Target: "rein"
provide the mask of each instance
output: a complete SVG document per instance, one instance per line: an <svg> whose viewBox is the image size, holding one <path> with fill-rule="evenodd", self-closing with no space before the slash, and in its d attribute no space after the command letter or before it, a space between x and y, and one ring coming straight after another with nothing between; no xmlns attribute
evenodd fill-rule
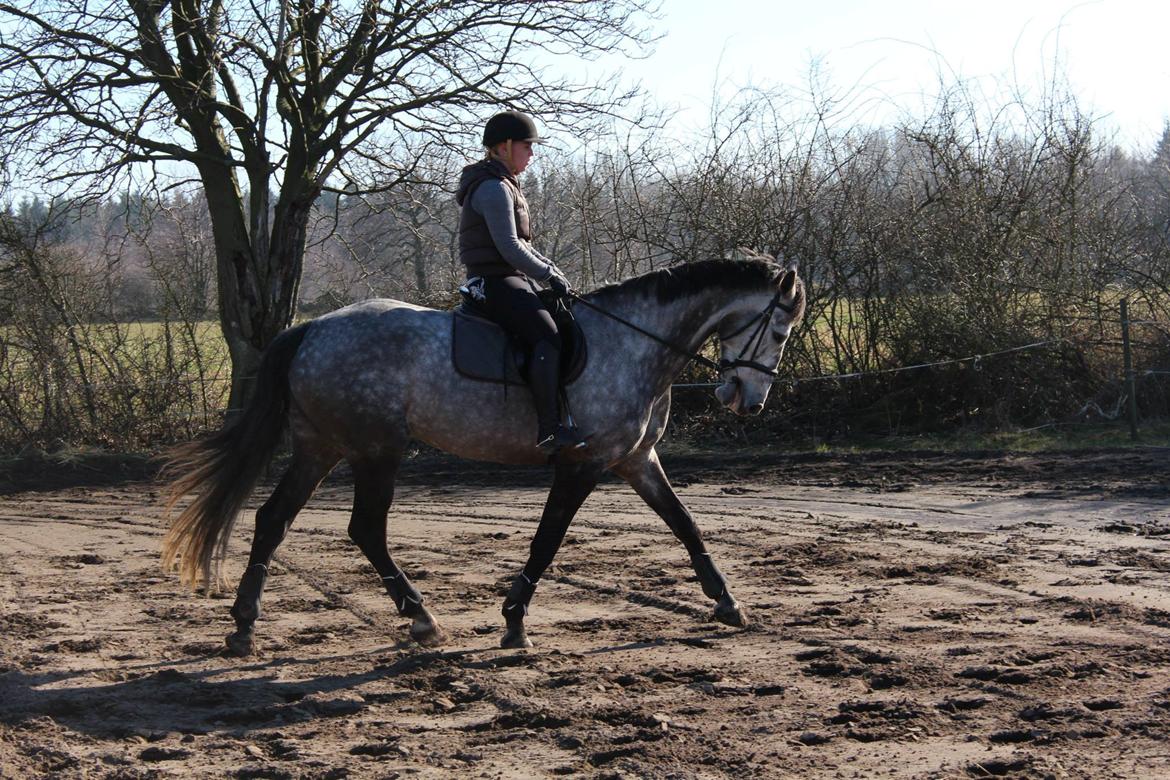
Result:
<svg viewBox="0 0 1170 780"><path fill-rule="evenodd" d="M691 351L672 342L596 305L570 290L569 297L595 311L649 338L683 356L721 374L726 371L740 367L750 368L765 373L774 378L778 376L778 372L754 361L743 359L746 353L754 357L767 325L774 311L778 308L789 314L795 313L795 305L790 306L779 301L781 293L777 291L768 305L740 328L726 336L720 335L720 339L731 338L743 332L755 323L756 329L735 360L722 359L716 362L696 352Z"/></svg>

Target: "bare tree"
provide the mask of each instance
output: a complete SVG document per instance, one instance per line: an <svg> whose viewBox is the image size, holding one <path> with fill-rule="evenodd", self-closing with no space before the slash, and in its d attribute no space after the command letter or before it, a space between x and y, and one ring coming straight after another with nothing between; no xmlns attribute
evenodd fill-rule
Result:
<svg viewBox="0 0 1170 780"><path fill-rule="evenodd" d="M0 170L28 181L100 194L120 179L194 176L206 197L216 252L220 323L233 360L232 407L246 397L262 348L293 319L309 221L316 199L327 190L361 193L393 185L410 175L408 146L419 156L430 146L459 142L477 107L509 105L554 116L565 124L617 106L627 97L610 87L593 87L547 76L540 65L562 54L581 59L616 50L635 53L651 40L640 20L653 16L652 0L401 0L28 0L0 4L0 138ZM408 162L389 175L384 167L391 159Z"/></svg>

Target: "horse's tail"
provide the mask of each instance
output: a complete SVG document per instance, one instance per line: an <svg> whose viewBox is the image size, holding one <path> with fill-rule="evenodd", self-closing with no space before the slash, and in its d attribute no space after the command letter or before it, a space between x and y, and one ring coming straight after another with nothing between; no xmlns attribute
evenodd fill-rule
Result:
<svg viewBox="0 0 1170 780"><path fill-rule="evenodd" d="M275 338L263 355L251 399L238 420L206 438L177 446L171 452L162 473L179 475L169 484L167 514L186 493L195 492L197 496L174 520L163 541L162 560L165 570L177 569L183 583L195 588L202 579L210 588L220 582L220 569L235 520L276 448L287 422L290 394L288 379L290 365L304 338L308 322L284 331Z"/></svg>

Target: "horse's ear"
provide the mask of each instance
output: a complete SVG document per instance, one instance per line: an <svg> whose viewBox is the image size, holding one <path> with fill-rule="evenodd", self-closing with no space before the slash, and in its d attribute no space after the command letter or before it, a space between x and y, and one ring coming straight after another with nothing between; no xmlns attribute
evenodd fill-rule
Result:
<svg viewBox="0 0 1170 780"><path fill-rule="evenodd" d="M797 277L797 270L795 262L789 262L785 267L778 272L773 281L778 288L781 294L786 296L790 294L795 286Z"/></svg>

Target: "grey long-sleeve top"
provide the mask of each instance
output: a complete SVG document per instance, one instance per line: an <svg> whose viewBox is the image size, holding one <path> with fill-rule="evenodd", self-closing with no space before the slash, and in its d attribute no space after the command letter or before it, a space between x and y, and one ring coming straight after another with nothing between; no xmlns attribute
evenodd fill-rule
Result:
<svg viewBox="0 0 1170 780"><path fill-rule="evenodd" d="M486 180L474 190L469 205L483 217L496 248L507 262L521 272L538 281L546 281L555 267L554 263L540 254L529 243L518 236L515 221L514 204L510 192L501 180Z"/></svg>

